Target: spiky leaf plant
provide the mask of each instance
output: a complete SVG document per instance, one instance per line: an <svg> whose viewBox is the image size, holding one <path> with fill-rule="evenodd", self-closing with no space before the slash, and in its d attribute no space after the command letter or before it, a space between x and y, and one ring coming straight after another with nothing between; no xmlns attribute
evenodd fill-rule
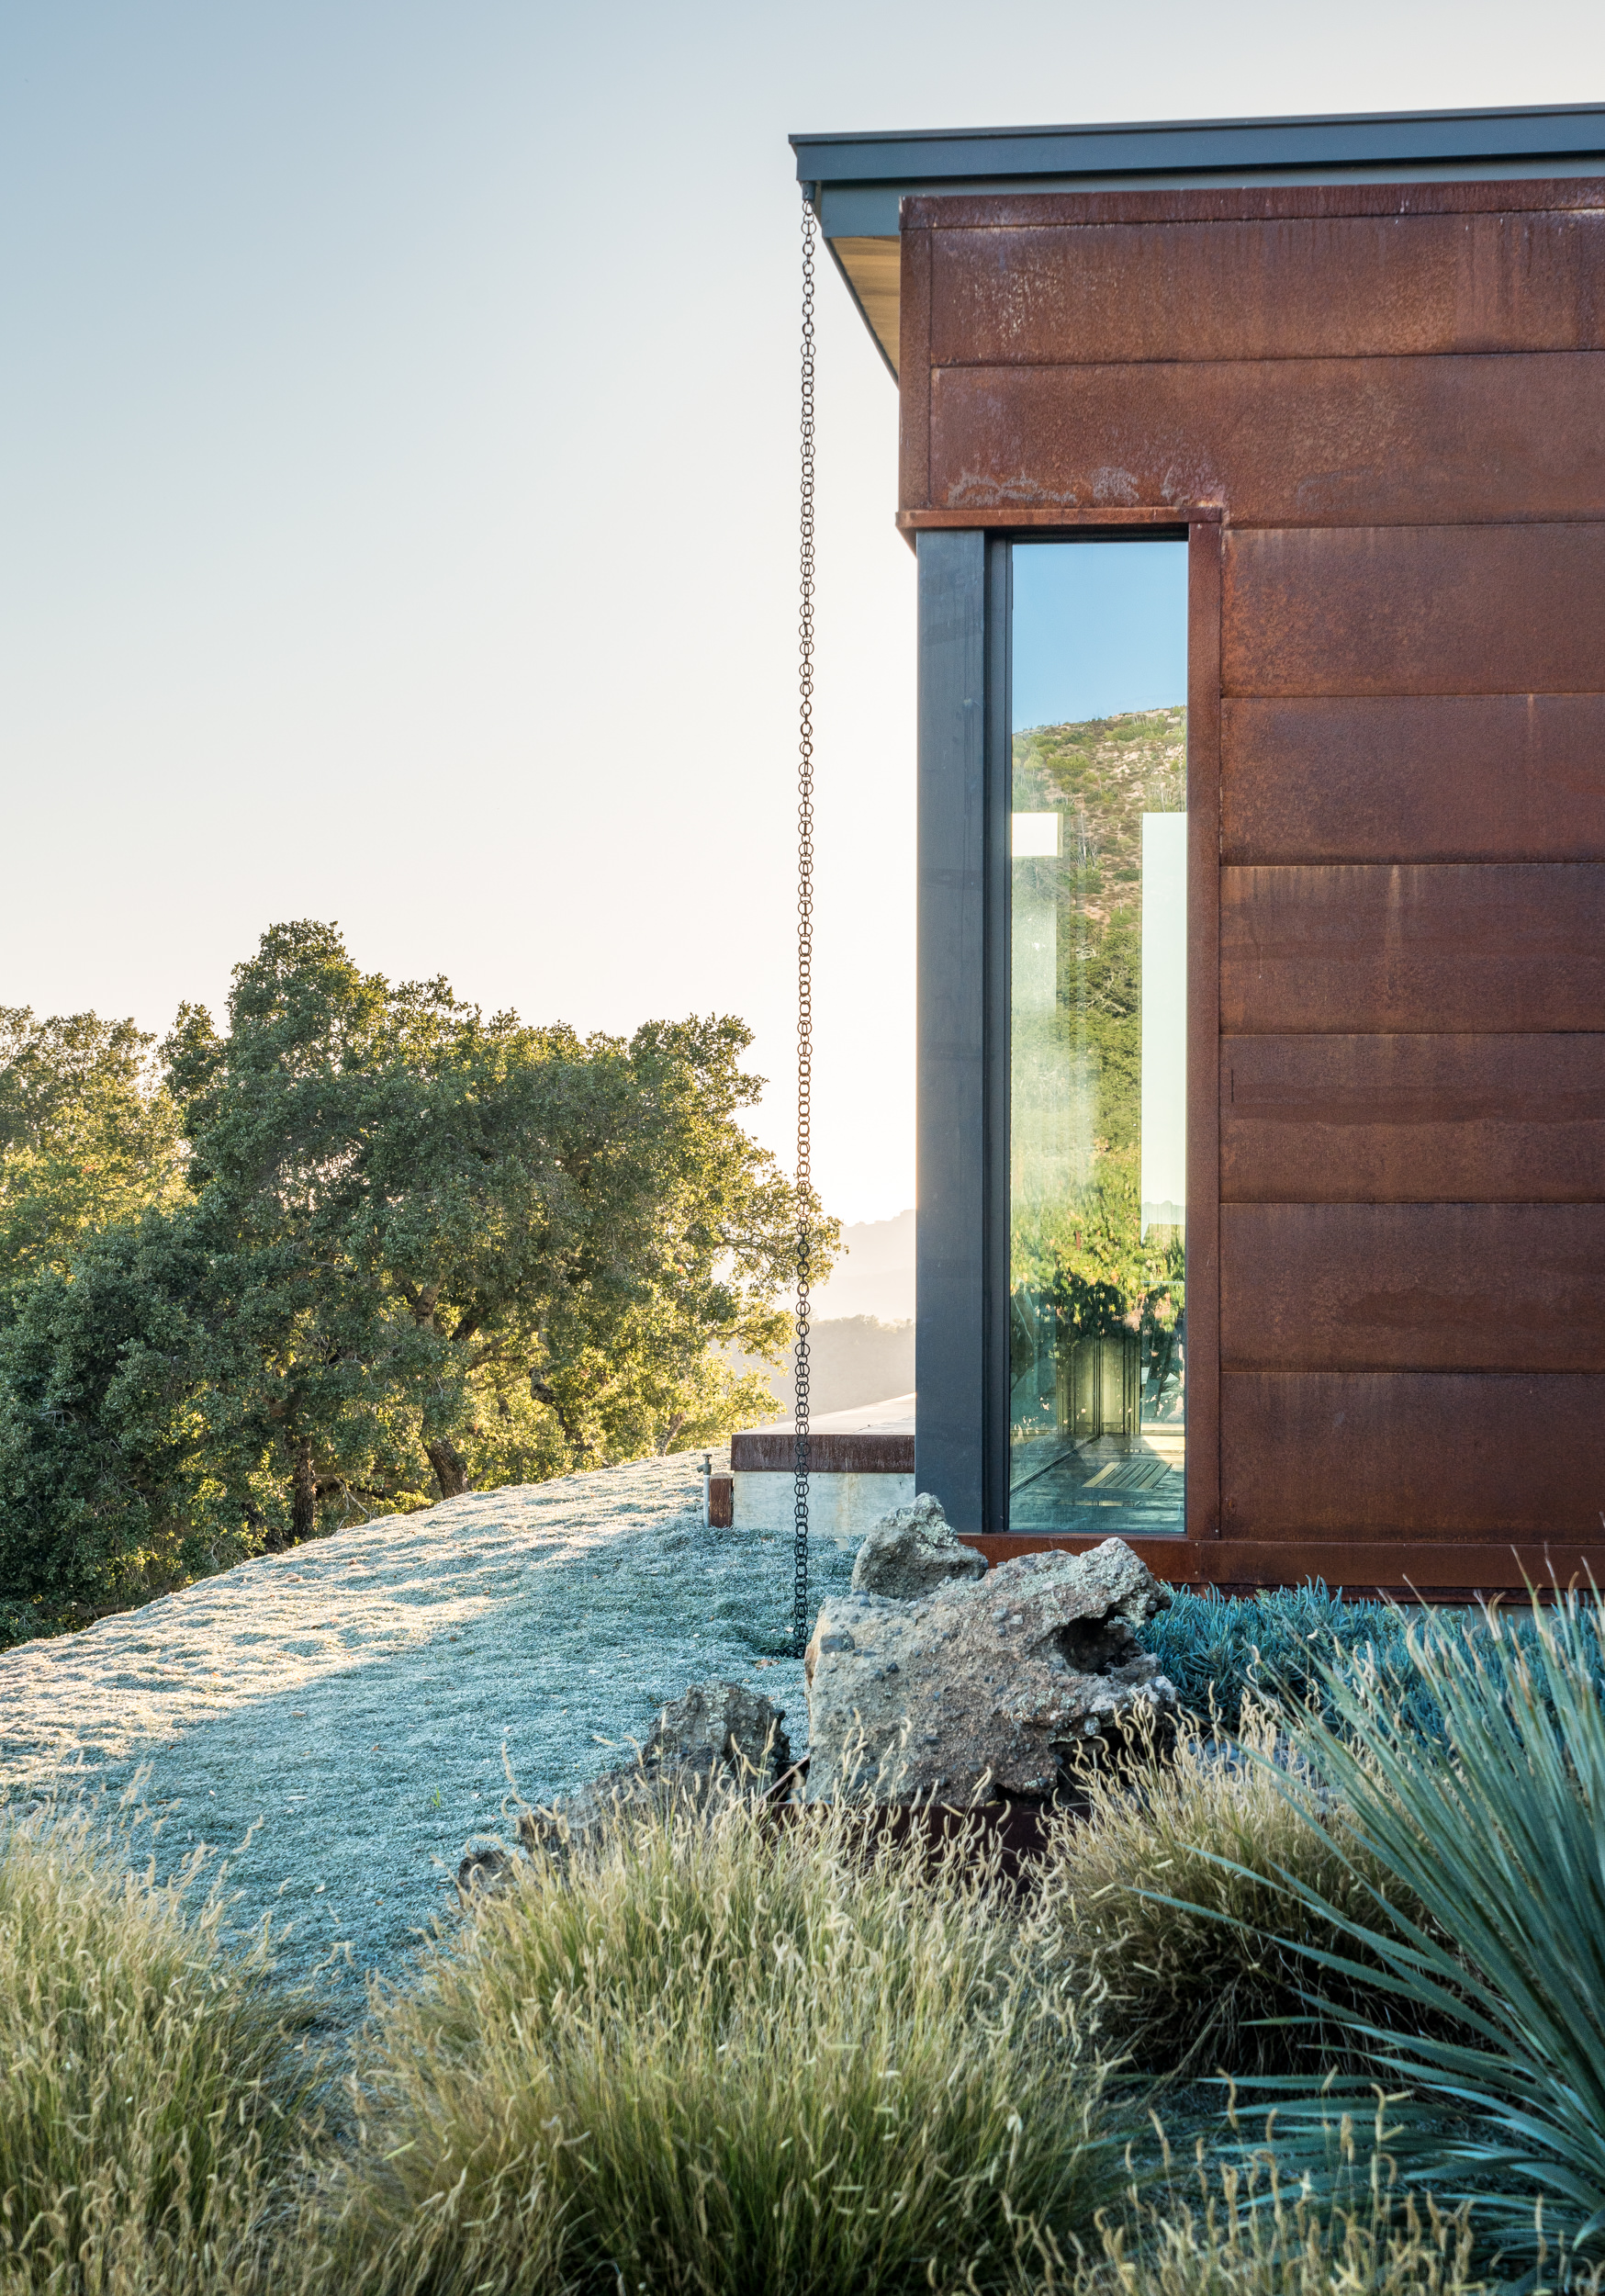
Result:
<svg viewBox="0 0 1605 2296"><path fill-rule="evenodd" d="M1348 1806L1353 1846L1347 1858L1369 1909L1289 1868L1283 1876L1307 1919L1286 1943L1309 1962L1319 2009L1372 2050L1375 2074L1396 2096L1386 2141L1412 2178L1476 2201L1476 2218L1513 2244L1532 2239L1534 2194L1542 2199L1549 2225L1584 2254L1605 2247L1605 1707L1601 1707L1601 1601L1570 1593L1548 1607L1533 1599L1532 1626L1518 1636L1509 1616L1490 1607L1482 1630L1455 1635L1416 1625L1409 1632L1409 1660L1444 1717L1442 1739L1424 1739L1402 1715L1375 1670L1328 1673L1336 1719L1296 1726L1300 1750ZM1276 2123L1283 2159L1318 2168L1346 2110L1370 2115L1371 2100L1312 2086L1289 2095ZM1345 2003L1344 1989L1361 1967L1420 2023L1413 2035ZM1308 1933L1310 1918L1329 1922L1336 1936L1324 1947Z"/></svg>

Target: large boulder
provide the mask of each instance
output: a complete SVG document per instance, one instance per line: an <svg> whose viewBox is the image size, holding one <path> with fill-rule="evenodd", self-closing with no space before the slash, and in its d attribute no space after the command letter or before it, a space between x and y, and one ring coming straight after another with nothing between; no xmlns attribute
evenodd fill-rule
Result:
<svg viewBox="0 0 1605 2296"><path fill-rule="evenodd" d="M1112 1538L1083 1556L1053 1551L1021 1557L974 1581L946 1581L919 1601L901 1602L860 1592L823 1604L805 1660L810 1716L809 1800L856 1798L901 1803L927 1799L961 1806L974 1799L1049 1800L1061 1785L1063 1765L1074 1747L1117 1732L1142 1711L1158 1719L1176 1711L1177 1694L1154 1659L1138 1650L1134 1630L1173 1599L1129 1546Z"/></svg>
<svg viewBox="0 0 1605 2296"><path fill-rule="evenodd" d="M851 1580L852 1592L906 1601L927 1594L949 1581L978 1580L985 1575L986 1560L978 1551L961 1545L948 1521L937 1499L923 1492L912 1503L883 1517L868 1531L856 1559Z"/></svg>

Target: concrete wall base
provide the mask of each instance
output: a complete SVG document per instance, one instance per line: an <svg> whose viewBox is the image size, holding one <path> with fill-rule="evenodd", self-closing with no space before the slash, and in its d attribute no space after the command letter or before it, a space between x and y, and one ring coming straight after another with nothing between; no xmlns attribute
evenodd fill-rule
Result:
<svg viewBox="0 0 1605 2296"><path fill-rule="evenodd" d="M881 1517L911 1504L915 1494L914 1473L815 1472L810 1475L809 1516L811 1535L828 1537L842 1548L859 1542ZM734 1527L739 1531L791 1535L793 1526L794 1479L791 1473L735 1469L734 1473Z"/></svg>

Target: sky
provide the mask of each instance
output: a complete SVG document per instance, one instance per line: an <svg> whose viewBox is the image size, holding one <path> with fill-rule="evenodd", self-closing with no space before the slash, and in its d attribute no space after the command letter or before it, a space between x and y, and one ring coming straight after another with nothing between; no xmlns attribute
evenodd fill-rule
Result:
<svg viewBox="0 0 1605 2296"><path fill-rule="evenodd" d="M1013 723L1016 730L1186 703L1187 545L1177 541L1038 543L1013 549L1011 697Z"/></svg>
<svg viewBox="0 0 1605 2296"><path fill-rule="evenodd" d="M753 1129L789 1161L793 1126L797 190L786 132L1567 101L1605 96L1605 12L1535 0L1515 31L1503 0L1352 0L1341 10L1219 5L823 0L804 12L716 0L560 9L512 0L6 1L0 6L0 735L7 863L0 911L0 1003L125 1014L161 1030L182 997L217 1006L266 925L291 917L338 918L360 963L401 978L442 974L484 1007L620 1032L654 1015L734 1010L755 1029L754 1065L772 1080ZM846 1219L888 1219L913 1202L914 559L894 532L896 395L834 273L821 287L815 1177Z"/></svg>

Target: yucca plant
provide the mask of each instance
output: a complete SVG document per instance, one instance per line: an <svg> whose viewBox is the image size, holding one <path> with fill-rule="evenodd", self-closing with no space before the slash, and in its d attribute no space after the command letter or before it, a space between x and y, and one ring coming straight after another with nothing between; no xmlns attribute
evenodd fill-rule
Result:
<svg viewBox="0 0 1605 2296"><path fill-rule="evenodd" d="M1476 2202L1476 2218L1511 2244L1532 2240L1534 2194L1566 2245L1584 2255L1605 2248L1605 1711L1601 1703L1599 1597L1569 1593L1548 1607L1533 1599L1532 1626L1518 1637L1505 1613L1490 1607L1480 1628L1455 1634L1419 1624L1409 1630L1409 1659L1444 1718L1443 1737L1433 1743L1410 1728L1374 1670L1329 1672L1335 1721L1308 1720L1294 1728L1302 1753L1348 1806L1348 1865L1370 1903L1368 1911L1288 1867L1282 1875L1307 1919L1285 1942L1311 1964L1315 2005L1371 2051L1375 2076L1392 2092L1386 2143L1413 2178ZM1284 2159L1317 2168L1355 2098L1329 2087L1289 2093L1277 2123ZM1344 2002L1344 1989L1362 1967L1398 2005L1386 2023ZM1329 1923L1335 1936L1325 1947L1308 1934L1310 1917ZM1403 2015L1417 2016L1420 2031L1400 2032Z"/></svg>

